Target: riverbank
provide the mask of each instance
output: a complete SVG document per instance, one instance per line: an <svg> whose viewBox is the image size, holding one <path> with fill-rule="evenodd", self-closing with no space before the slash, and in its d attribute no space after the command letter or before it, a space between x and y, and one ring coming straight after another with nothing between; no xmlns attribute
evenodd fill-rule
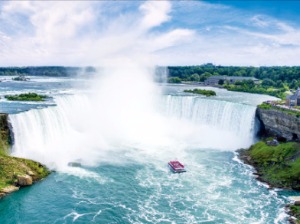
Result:
<svg viewBox="0 0 300 224"><path fill-rule="evenodd" d="M254 173L256 176L257 180L268 184L271 188L275 188L290 189L298 191L300 190L300 144L297 142L291 142L281 143L274 140L269 140L267 141L261 141L253 145L248 149L244 149L238 150L238 154L240 159L245 163L254 167L256 171ZM289 219L290 223L300 223L298 220L300 220L300 205L296 204L289 204L286 208L288 214L296 218L296 220L292 218Z"/></svg>
<svg viewBox="0 0 300 224"><path fill-rule="evenodd" d="M223 87L229 91L239 92L243 92L257 94L262 94L276 97L281 99L285 99L286 96L285 92L288 90L284 89L278 89L274 87L268 87L258 86L254 85L250 87L243 85L236 85L232 84L230 85L224 85Z"/></svg>
<svg viewBox="0 0 300 224"><path fill-rule="evenodd" d="M251 146L249 149L239 150L239 156L241 160L248 164L253 166L257 171L258 179L262 181L267 183L271 187L291 189L300 191L300 144L295 142L280 143L277 145L268 145L265 141L261 141Z"/></svg>
<svg viewBox="0 0 300 224"><path fill-rule="evenodd" d="M233 84L229 85L225 84L221 85L217 84L213 85L204 84L204 82L180 81L182 82L169 82L172 84L180 84L197 86L202 87L210 87L222 89L226 89L227 91L236 92L240 92L254 94L268 95L269 96L276 97L283 100L288 94L290 92L285 89L268 88L264 88L260 86L258 87L254 86L250 88L243 86L237 86Z"/></svg>
<svg viewBox="0 0 300 224"><path fill-rule="evenodd" d="M286 210L289 215L290 215L289 219L288 219L291 224L300 224L300 205L292 204L290 204L286 206Z"/></svg>
<svg viewBox="0 0 300 224"><path fill-rule="evenodd" d="M37 162L30 160L21 158L13 157L9 155L9 148L11 143L9 123L8 122L8 114L0 114L0 167L0 198L6 195L19 189L20 187L29 186L38 181L41 180L50 174L50 171L43 165Z"/></svg>

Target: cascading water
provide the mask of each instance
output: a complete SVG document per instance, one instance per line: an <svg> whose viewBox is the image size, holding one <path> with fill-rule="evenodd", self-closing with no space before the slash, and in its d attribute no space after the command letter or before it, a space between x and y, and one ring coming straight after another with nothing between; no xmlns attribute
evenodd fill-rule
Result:
<svg viewBox="0 0 300 224"><path fill-rule="evenodd" d="M255 113L256 107L249 105L237 103L222 101L223 100L207 99L202 97L186 96L172 96L170 95L165 98L164 104L166 105L166 114L168 117L172 117L193 123L194 128L196 126L203 130L199 132L198 140L200 141L207 138L211 141L205 143L206 145L200 144L203 147L215 148L229 150L234 150L242 147L246 147L253 143L255 136Z"/></svg>
<svg viewBox="0 0 300 224"><path fill-rule="evenodd" d="M138 88L122 94L114 94L114 90L122 87L118 85L114 89L108 88L103 91L82 92L72 95L60 95L55 98L56 106L40 109L33 109L22 113L9 115L15 138L12 154L39 161L59 171L30 189L31 194L21 191L20 194L29 196L21 199L23 207L19 209L25 223L37 222L62 223L195 223L285 223L285 216L283 210L284 200L274 191L269 191L255 180L251 175L252 169L234 160L234 154L227 151L248 146L254 141L255 131L255 105L224 100L219 93L213 98L190 95L183 95L180 89L178 94L168 93L159 96L156 101L146 95L138 96ZM173 175L166 166L167 161L177 158L186 165L187 172L181 175ZM6 209L1 218L18 224L19 219L8 211L15 211L10 207L0 203L0 209ZM79 161L84 165L80 168L66 166L71 161ZM249 93L249 99L254 99ZM43 211L47 207L47 214ZM143 86L143 91L148 86Z"/></svg>
<svg viewBox="0 0 300 224"><path fill-rule="evenodd" d="M80 133L72 123L72 109L76 109L68 106L81 104L83 108L85 107L83 98L67 96L65 97L60 97L57 101L57 106L40 109L35 109L18 114L10 115L10 119L13 129L14 139L13 154L22 157L30 158L44 163L50 166L57 165L52 162L61 163L66 163L75 158L72 158L72 154L68 154L70 148L75 149L77 148L76 143L80 137Z"/></svg>
<svg viewBox="0 0 300 224"><path fill-rule="evenodd" d="M160 100L160 107L155 112L147 110L144 114L142 113L137 116L135 111L133 117L121 117L129 114L116 113L114 117L109 122L102 119L107 119L102 112L93 113L93 106L88 95L79 94L59 96L55 99L58 106L31 110L20 114L10 115L11 124L13 128L15 141L12 153L17 156L29 158L40 161L55 169L64 166L70 162L79 160L88 165L94 165L104 160L109 160L109 154L128 148L133 148L139 152L154 154L160 151L159 156L164 150L166 155L162 158L167 159L167 155L171 150L176 157L181 156L182 151L191 148L208 148L226 150L235 150L241 147L248 147L254 140L255 110L254 106L190 96L183 96L163 95ZM129 120L136 118L136 123Z"/></svg>

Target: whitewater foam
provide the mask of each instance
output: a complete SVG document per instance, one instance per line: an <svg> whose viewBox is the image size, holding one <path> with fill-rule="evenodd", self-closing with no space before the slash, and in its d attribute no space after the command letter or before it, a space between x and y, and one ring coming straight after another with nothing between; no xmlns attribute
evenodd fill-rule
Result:
<svg viewBox="0 0 300 224"><path fill-rule="evenodd" d="M154 99L148 106L146 102L138 106L138 102L148 100L145 95L141 97L134 91L123 96L114 94L111 98L106 95L95 96L95 92L83 93L71 95L63 95L55 97L55 102L57 106L31 110L24 113L9 115L13 129L15 142L13 148L13 155L29 158L42 162L54 169L63 170L69 162L80 160L84 165L95 166L101 162L116 163L120 164L128 158L128 161L133 159L145 163L145 154L151 157L153 161L166 161L176 158L180 158L184 161L187 155L187 150L200 148L207 149L235 150L242 147L247 147L253 143L255 134L255 107L248 105L216 100L205 99L197 97L165 95L158 99ZM107 96L109 101L105 100ZM134 103L130 103L132 99Z"/></svg>

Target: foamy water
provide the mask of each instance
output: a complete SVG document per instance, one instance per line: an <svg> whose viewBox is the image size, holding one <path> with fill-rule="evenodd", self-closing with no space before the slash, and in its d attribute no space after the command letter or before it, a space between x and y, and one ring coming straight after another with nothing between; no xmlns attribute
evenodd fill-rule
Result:
<svg viewBox="0 0 300 224"><path fill-rule="evenodd" d="M247 147L255 141L255 105L257 100L250 94L242 94L240 98L234 99L240 93L232 93L234 97L229 97L220 90L219 96L212 98L182 94L182 87L173 86L166 92L151 84L145 89L149 92L142 97L134 95L135 91L123 95L117 92L108 97L111 87L96 96L94 90L70 95L54 95L55 106L9 115L14 132L15 142L12 150L14 155L41 161L57 171L44 181L30 188L17 192L0 203L0 207L4 212L0 220L9 220L16 223L44 222L55 223L287 223L283 208L286 201L281 192L273 191L256 181L252 174L252 168L236 159L234 152L238 147ZM173 159L178 159L186 165L187 172L179 175L171 173L166 163ZM18 211L19 217L12 214L14 201L21 201L22 205ZM69 167L68 162L79 161L83 167ZM154 90L159 92L147 101L147 94L152 94ZM111 104L103 96L116 101ZM139 102L143 101L142 107L131 101ZM114 92L121 86L113 87ZM248 104L244 101L254 102Z"/></svg>

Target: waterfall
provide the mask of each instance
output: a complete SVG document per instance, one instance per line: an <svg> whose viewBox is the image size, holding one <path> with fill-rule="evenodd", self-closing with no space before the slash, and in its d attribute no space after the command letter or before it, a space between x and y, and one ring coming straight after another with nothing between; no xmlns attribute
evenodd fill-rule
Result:
<svg viewBox="0 0 300 224"><path fill-rule="evenodd" d="M22 113L9 115L11 121L14 137L14 144L12 150L13 155L33 159L44 163L51 166L50 161L68 162L69 161L64 161L68 156L70 161L77 158L72 158L72 154L68 155L70 148L77 148L76 144L81 137L80 132L73 119L77 119L71 115L75 114L73 110L78 110L78 105L81 105L83 109L87 107L85 98L78 96L64 96L56 99L57 106L51 106L47 108L39 109L34 109Z"/></svg>
<svg viewBox="0 0 300 224"><path fill-rule="evenodd" d="M256 107L249 105L218 100L203 98L204 97L184 96L174 96L168 95L165 99L166 111L167 116L182 119L188 120L200 126L207 126L216 128L225 132L230 132L234 133L238 137L246 141L253 142L255 135L255 113Z"/></svg>
<svg viewBox="0 0 300 224"><path fill-rule="evenodd" d="M138 110L132 115L119 111L112 116L108 111L102 112L105 106L95 109L93 103L87 95L65 95L56 98L56 106L40 109L35 109L22 113L10 115L10 119L13 129L15 142L12 151L13 155L33 159L44 163L51 167L56 168L61 165L65 165L69 162L79 160L93 166L103 159L108 159L113 153L120 154L118 150L126 148L134 148L152 155L158 153L175 154L190 148L233 150L242 147L247 147L253 143L255 134L255 106L191 96L177 96L165 95L160 98L160 107L153 112L146 109L146 112Z"/></svg>

